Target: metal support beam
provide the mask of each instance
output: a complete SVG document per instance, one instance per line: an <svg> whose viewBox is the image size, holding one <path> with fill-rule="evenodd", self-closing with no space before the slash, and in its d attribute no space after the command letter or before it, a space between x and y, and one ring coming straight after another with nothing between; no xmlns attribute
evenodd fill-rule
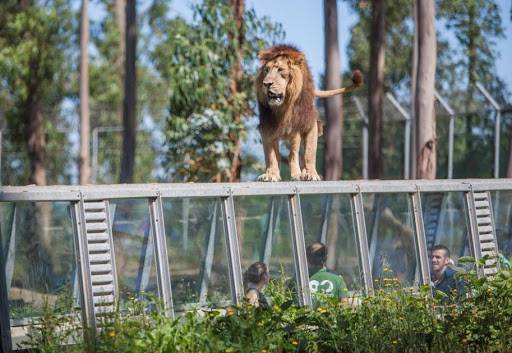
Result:
<svg viewBox="0 0 512 353"><path fill-rule="evenodd" d="M373 293L373 282L371 270L367 235L365 222L363 202L361 193L360 192L351 195L351 204L353 221L358 250L359 254L360 266L365 293L367 295Z"/></svg>
<svg viewBox="0 0 512 353"><path fill-rule="evenodd" d="M495 110L495 125L494 148L494 177L499 179L500 159L500 149L501 117L501 113L502 109L500 105L496 102L488 91L484 87L479 81L476 84L477 87L484 96L488 102L492 105Z"/></svg>
<svg viewBox="0 0 512 353"><path fill-rule="evenodd" d="M7 288L6 284L5 267L4 259L3 255L0 259L0 353L10 353L12 349L11 335L10 328L9 305Z"/></svg>
<svg viewBox="0 0 512 353"><path fill-rule="evenodd" d="M421 197L419 192L409 194L409 199L413 215L414 232L415 236L416 251L421 278L421 283L424 285L430 285L430 272L428 260L428 251L426 245L425 230L423 220L423 214L421 204Z"/></svg>
<svg viewBox="0 0 512 353"><path fill-rule="evenodd" d="M149 205L151 224L153 232L155 250L156 260L157 279L160 299L163 301L166 316L174 318L174 314L172 297L169 264L169 259L167 251L162 199L159 194L156 198L149 198Z"/></svg>
<svg viewBox="0 0 512 353"><path fill-rule="evenodd" d="M410 144L411 138L411 116L400 104L390 92L387 92L386 95L389 100L392 104L403 117L405 122L404 141L404 179L410 179L410 154L411 148Z"/></svg>
<svg viewBox="0 0 512 353"><path fill-rule="evenodd" d="M11 222L10 233L8 239L8 245L7 250L5 254L6 261L4 265L5 267L5 273L6 279L7 291L9 291L11 287L14 270L15 260L15 250L16 228L16 222L17 208L16 203L13 203L13 208L11 218Z"/></svg>
<svg viewBox="0 0 512 353"><path fill-rule="evenodd" d="M207 302L208 286L210 281L213 263L216 236L217 222L218 215L217 214L218 205L219 201L215 200L214 207L210 223L210 230L208 238L206 256L204 263L204 266L202 271L200 291L199 302L201 306L205 306Z"/></svg>
<svg viewBox="0 0 512 353"><path fill-rule="evenodd" d="M81 295L82 320L84 327L84 336L86 340L90 339L94 339L96 330L96 323L94 309L92 286L90 272L86 234L83 199L77 202L72 202L71 215L72 217L74 241L76 257L76 266L78 273L80 293Z"/></svg>
<svg viewBox="0 0 512 353"><path fill-rule="evenodd" d="M289 196L289 216L291 224L294 259L299 304L303 306L312 306L312 302L309 284L309 277L307 261L301 210L298 191L296 188L295 194Z"/></svg>
<svg viewBox="0 0 512 353"><path fill-rule="evenodd" d="M3 154L2 155L3 148L2 150L3 144L3 131L4 130L0 129L0 187L2 184L2 162Z"/></svg>
<svg viewBox="0 0 512 353"><path fill-rule="evenodd" d="M481 258L481 254L479 236L478 231L477 218L476 211L474 207L474 200L473 193L470 189L470 191L464 193L465 201L465 211L469 234L468 235L468 239L469 241L471 254L474 258L477 265L477 272L479 276L483 276L483 272L481 268L478 264Z"/></svg>
<svg viewBox="0 0 512 353"><path fill-rule="evenodd" d="M368 118L364 111L363 105L361 103L358 97L352 95L352 98L356 106L357 110L362 122L362 173L363 179L368 179L368 170L369 140L369 134L368 130L369 124Z"/></svg>
<svg viewBox="0 0 512 353"><path fill-rule="evenodd" d="M226 247L228 255L229 276L230 282L232 301L234 305L239 304L243 301L244 293L242 271L240 257L240 252L236 227L236 223L234 206L234 202L231 189L227 191L228 196L222 198L222 207L226 239Z"/></svg>
<svg viewBox="0 0 512 353"><path fill-rule="evenodd" d="M3 254L9 251L10 246L8 244L6 251L0 246L0 313L0 353L9 353L12 351L12 347L10 327L9 305L8 294L8 289L10 286L10 284L6 277L6 273L7 271L6 267L7 257ZM0 239L2 238L1 229L0 230ZM15 207L15 204L12 206ZM13 209L13 213L15 212Z"/></svg>
<svg viewBox="0 0 512 353"><path fill-rule="evenodd" d="M437 90L434 90L434 94L436 99L438 100L442 107L446 110L449 115L449 120L448 143L448 171L447 175L448 179L453 179L453 163L454 141L454 131L455 117L455 113L451 107L445 99L439 94Z"/></svg>

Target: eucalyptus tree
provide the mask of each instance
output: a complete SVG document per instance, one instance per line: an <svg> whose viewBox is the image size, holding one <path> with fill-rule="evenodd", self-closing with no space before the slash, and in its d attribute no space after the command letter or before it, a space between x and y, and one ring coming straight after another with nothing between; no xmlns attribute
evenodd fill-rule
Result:
<svg viewBox="0 0 512 353"><path fill-rule="evenodd" d="M343 134L343 101L341 96L336 96L325 100L325 115L326 127L325 131L324 168L324 178L327 180L340 180L343 174L342 144ZM333 89L341 87L341 59L339 47L338 32L338 21L337 0L324 0L324 31L325 65L325 89Z"/></svg>
<svg viewBox="0 0 512 353"><path fill-rule="evenodd" d="M193 19L190 23L180 17L170 18L161 15L162 4L158 4L160 15L154 17L152 24L158 40L152 49L151 58L156 70L164 80L169 100L169 112L166 131L166 143L167 152L164 165L173 179L183 181L230 180L236 160L237 141L245 136L245 125L248 118L255 115L255 106L253 87L253 75L257 67L257 51L282 38L280 26L273 23L267 18L259 18L253 9L244 9L242 19L233 17L233 4L228 0L217 1L207 0L193 6ZM242 58L243 74L237 78L237 91L232 89L233 67ZM248 159L242 159L242 167L248 167L247 163ZM240 114L241 120L232 118Z"/></svg>

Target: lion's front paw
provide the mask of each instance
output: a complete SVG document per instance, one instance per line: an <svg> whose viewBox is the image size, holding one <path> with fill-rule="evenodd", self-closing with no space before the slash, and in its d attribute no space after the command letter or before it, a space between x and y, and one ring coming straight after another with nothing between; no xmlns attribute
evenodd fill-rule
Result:
<svg viewBox="0 0 512 353"><path fill-rule="evenodd" d="M309 171L306 169L305 168L302 172L301 176L301 180L306 181L320 181L321 179L316 170L310 171Z"/></svg>
<svg viewBox="0 0 512 353"><path fill-rule="evenodd" d="M276 182L281 181L281 176L280 178L279 174L272 173L268 171L267 172L258 176L258 181L269 182Z"/></svg>
<svg viewBox="0 0 512 353"><path fill-rule="evenodd" d="M297 174L292 174L291 176L291 180L294 181L298 181L302 180L302 175L300 172Z"/></svg>

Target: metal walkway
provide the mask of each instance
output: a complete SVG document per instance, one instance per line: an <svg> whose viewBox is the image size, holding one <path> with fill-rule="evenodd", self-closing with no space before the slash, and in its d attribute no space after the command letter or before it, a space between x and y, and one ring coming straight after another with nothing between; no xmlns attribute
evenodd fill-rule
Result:
<svg viewBox="0 0 512 353"><path fill-rule="evenodd" d="M429 253L435 243L444 192L461 192L465 197L465 212L468 222L468 237L471 253L477 260L486 257L485 267L479 268L481 275L494 275L498 269L499 263L496 259L498 251L490 191L503 190L512 190L512 180L500 179L484 180L389 181L294 182L267 183L169 184L100 185L96 186L1 187L0 202L13 202L60 201L69 202L73 225L73 232L76 254L78 289L84 323L93 328L99 328L102 316L115 310L118 296L118 275L116 271L112 234L112 223L109 204L112 200L127 199L137 199L146 200L149 213L149 228L145 233L143 256L139 271L138 286L144 287L144 276L148 276L149 271L146 267L156 263L158 291L169 316L173 316L175 311L171 286L167 241L162 200L169 199L213 198L217 200L209 215L210 229L207 241L207 254L201 270L200 302L204 303L214 258L215 230L220 219L225 235L226 254L232 303L239 303L243 296L243 279L234 198L268 196L269 204L265 241L260 250L262 260L268 261L272 255L272 239L280 210L287 206L292 238L294 264L300 305L311 305L312 301L309 289L303 220L300 201L302 196L317 194L342 195L349 198L352 210L353 228L365 293L373 292L372 257L365 221L365 211L372 207L364 204L364 196L368 194L386 194L389 199L394 194L407 195L412 222L417 263L416 273L421 284L430 284ZM0 291L0 327L4 351L8 351L6 347L10 329L6 288L11 286L2 284ZM12 271L8 262L0 259L1 271L0 281L5 282L5 273L9 276ZM323 224L319 239L324 240L327 215L329 208L329 198L323 208ZM2 259L12 259L12 246L2 249ZM285 197L289 205L278 203L276 196Z"/></svg>

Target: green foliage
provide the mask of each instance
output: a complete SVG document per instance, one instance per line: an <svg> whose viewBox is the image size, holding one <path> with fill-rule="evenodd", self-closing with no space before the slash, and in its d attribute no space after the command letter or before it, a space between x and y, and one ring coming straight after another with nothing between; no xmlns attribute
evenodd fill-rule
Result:
<svg viewBox="0 0 512 353"><path fill-rule="evenodd" d="M166 133L166 146L168 150L165 166L167 170L173 174L175 180L198 181L210 180L220 174L228 175L236 140L244 136L244 122L234 118L238 116L246 117L254 115L254 95L252 91L252 78L255 68L256 55L259 50L281 36L280 27L271 23L267 18L259 19L253 10L245 11L240 32L233 18L230 1L217 1L207 0L193 7L194 21L190 24L181 18L165 19L152 18L156 33L167 33L155 46L151 56L156 69L165 80L169 96L169 115ZM239 57L239 52L242 53L244 73L239 83L239 91L235 94L231 94L232 67ZM243 38L240 48L239 36ZM158 12L159 6L153 11Z"/></svg>
<svg viewBox="0 0 512 353"><path fill-rule="evenodd" d="M165 317L161 303L153 302L154 310L148 314L145 306L135 300L131 301L127 310L106 321L98 339L96 347L96 352L255 352L437 352L504 352L512 350L512 274L508 271L502 271L492 279L478 278L473 271L462 275L468 289L467 295L455 304L444 305L430 297L430 287L424 286L416 293L406 289L387 292L380 290L352 306L334 301L326 301L314 310L295 306L289 301L280 301L279 297L285 298L287 291L285 283L275 282L273 290L273 306L266 310L245 304L220 310L211 309L203 312L188 312L175 320ZM69 339L69 332L76 332L76 325L68 328L66 320L57 313L46 315L33 329L30 342L35 345L32 351L36 352L79 351L87 348L83 342L63 348L58 345Z"/></svg>
<svg viewBox="0 0 512 353"><path fill-rule="evenodd" d="M48 177L50 183L66 182L69 177L61 170L70 151L62 145L67 145L66 135L56 132L56 126L62 126L63 119L57 107L70 93L70 88L66 83L73 68L70 49L76 27L72 20L71 5L69 0L33 1L24 6L18 5L18 1L7 0L0 3L0 109L7 119L7 126L0 126L9 130L4 136L7 149L17 153L8 157L4 164L10 167L7 182L19 183L20 178L26 184L30 168L27 157L20 153L25 149L25 132L29 123L29 108L31 103L36 102L43 117L45 127L51 127L46 136L47 144L47 153L56 157L49 166Z"/></svg>

